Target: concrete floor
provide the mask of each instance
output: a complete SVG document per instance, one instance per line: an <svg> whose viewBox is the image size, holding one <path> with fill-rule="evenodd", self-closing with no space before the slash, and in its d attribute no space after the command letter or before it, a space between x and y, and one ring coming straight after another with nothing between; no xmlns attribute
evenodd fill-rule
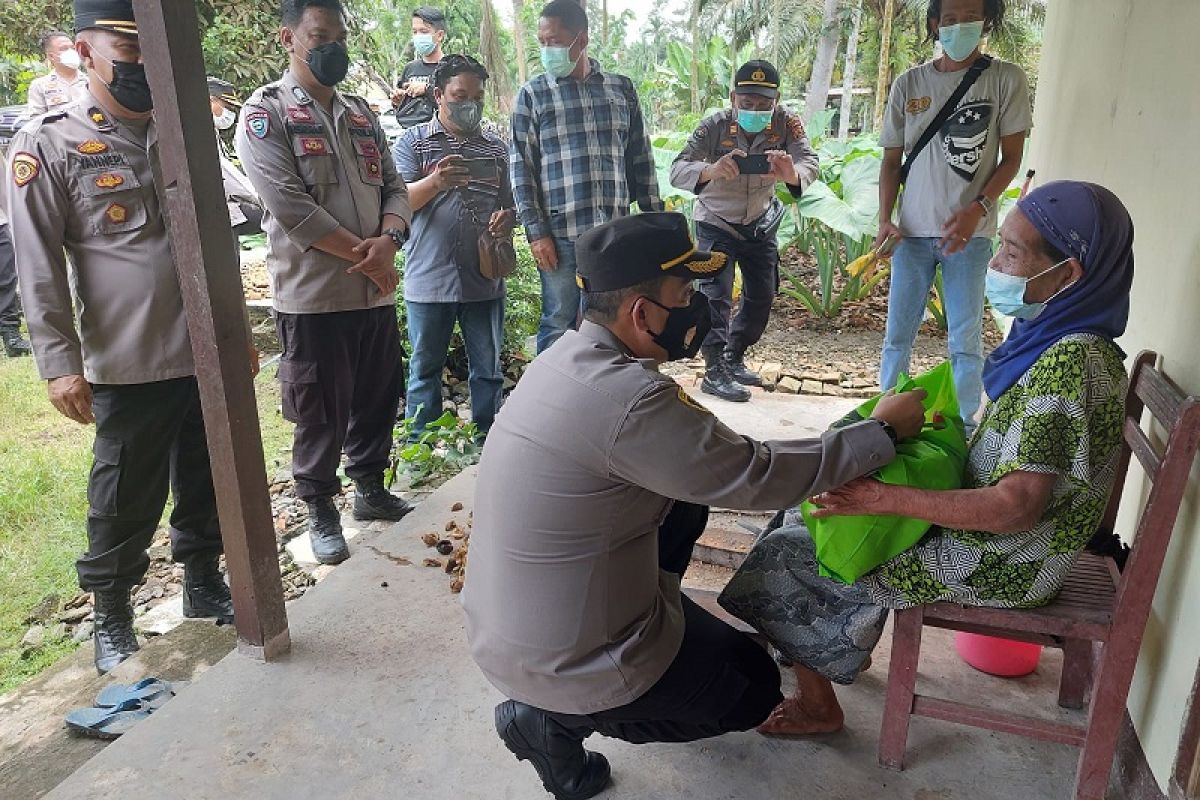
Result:
<svg viewBox="0 0 1200 800"><path fill-rule="evenodd" d="M472 469L443 486L403 522L384 533L365 533L352 544L353 557L289 608L293 653L280 662L265 665L232 652L145 722L105 749L46 796L57 800L143 797L220 798L404 798L412 800L518 800L546 797L530 765L516 762L493 732L492 709L502 696L487 683L467 655L459 603L442 571L419 566L429 554L419 537L469 513L474 476ZM689 745L631 745L594 736L588 743L611 759L614 778L605 800L794 798L940 800L1048 800L1068 797L1077 753L1071 748L919 719L911 725L909 770L897 774L876 767L875 754L889 650L886 638L876 653L876 666L854 686L838 690L847 713L847 729L836 735L801 741L770 740L751 732ZM921 667L922 688L956 699L990 697L998 706L1078 720L1078 712L1060 711L1054 703L1058 656L1047 653L1037 674L1010 682L977 674L955 657L948 634L928 632ZM720 411L761 417L753 426L729 420L734 429L766 428L765 422L804 435L841 413L829 401L801 413L794 398L784 406L771 399ZM462 512L449 512L455 501L466 504ZM712 568L696 571L714 579Z"/></svg>

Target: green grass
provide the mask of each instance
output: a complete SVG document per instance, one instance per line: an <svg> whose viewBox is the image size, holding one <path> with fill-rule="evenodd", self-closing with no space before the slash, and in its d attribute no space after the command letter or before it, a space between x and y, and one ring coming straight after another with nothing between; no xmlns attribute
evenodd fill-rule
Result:
<svg viewBox="0 0 1200 800"><path fill-rule="evenodd" d="M78 591L73 561L86 549L87 478L91 462L92 426L81 426L59 415L46 398L45 383L38 378L31 359L0 359L0 694L10 690L76 648L70 641L57 642L23 655L19 643L27 628L25 617L46 595L55 594L65 601ZM290 447L292 425L281 418L274 367L260 374L256 387L269 478L274 476L286 458L285 450Z"/></svg>

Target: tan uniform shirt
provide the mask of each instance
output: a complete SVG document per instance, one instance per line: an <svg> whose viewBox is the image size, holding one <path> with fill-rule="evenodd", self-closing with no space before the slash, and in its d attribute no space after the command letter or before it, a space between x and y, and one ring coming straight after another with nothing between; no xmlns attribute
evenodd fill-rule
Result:
<svg viewBox="0 0 1200 800"><path fill-rule="evenodd" d="M895 449L880 425L868 422L826 434L820 439L758 442L737 434L688 397L677 383L658 372L654 364L631 358L608 329L586 321L535 360L498 417L484 448L476 491L471 552L463 598L471 654L491 682L509 697L555 712L587 714L627 704L649 690L677 655L684 631L678 576L658 569L658 529L675 499L748 511L790 507L812 494L840 485L892 461Z"/></svg>
<svg viewBox="0 0 1200 800"><path fill-rule="evenodd" d="M98 385L147 383L191 375L194 368L179 284L167 233L163 202L156 183L157 143L153 122L140 132L105 115L90 94L86 99L31 121L14 138L9 149L8 205L23 303L39 373L44 380L75 373ZM72 256L70 268L63 248Z"/></svg>
<svg viewBox="0 0 1200 800"><path fill-rule="evenodd" d="M53 71L32 81L29 86L27 102L28 111L35 116L64 106L88 95L87 79L84 71L80 69L74 81L65 80Z"/></svg>
<svg viewBox="0 0 1200 800"><path fill-rule="evenodd" d="M281 81L259 88L244 106L234 142L243 168L261 198L270 247L267 263L271 278L274 309L287 313L318 313L365 309L395 304L394 294L383 295L365 275L345 273L352 263L312 247L341 226L363 239L380 235L382 216L393 213L409 224L412 216L405 184L397 173L380 124L363 98L335 93L332 116L316 103L289 72Z"/></svg>
<svg viewBox="0 0 1200 800"><path fill-rule="evenodd" d="M766 212L775 196L776 177L762 175L742 175L729 180L716 180L700 185L700 175L707 166L733 150L740 149L749 154L761 154L771 150L784 150L793 158L800 183L789 188L797 198L819 175L817 155L812 149L799 117L781 106L777 106L771 124L760 134L749 134L739 128L734 110L730 109L710 115L702 121L672 165L669 178L673 186L697 194L694 213L694 220L711 224L736 235L727 223L747 225L761 218Z"/></svg>

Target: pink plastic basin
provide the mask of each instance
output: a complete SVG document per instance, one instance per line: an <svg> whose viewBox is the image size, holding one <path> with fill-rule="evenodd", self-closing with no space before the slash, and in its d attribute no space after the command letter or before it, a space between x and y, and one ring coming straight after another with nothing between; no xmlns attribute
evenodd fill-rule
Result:
<svg viewBox="0 0 1200 800"><path fill-rule="evenodd" d="M960 631L955 633L955 647L958 654L967 664L983 672L1000 677L1020 677L1034 672L1038 665L1043 647L1039 645L970 633Z"/></svg>

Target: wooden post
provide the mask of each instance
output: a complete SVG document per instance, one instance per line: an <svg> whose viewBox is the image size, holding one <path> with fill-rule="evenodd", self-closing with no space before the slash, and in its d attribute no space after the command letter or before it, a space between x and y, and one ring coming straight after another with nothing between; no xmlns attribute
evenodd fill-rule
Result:
<svg viewBox="0 0 1200 800"><path fill-rule="evenodd" d="M252 377L248 363L249 343L237 250L234 246L218 159L194 0L134 0L140 42L155 104L155 119L167 215L200 389L220 521L233 598L240 651L265 660L277 659L291 649Z"/></svg>

